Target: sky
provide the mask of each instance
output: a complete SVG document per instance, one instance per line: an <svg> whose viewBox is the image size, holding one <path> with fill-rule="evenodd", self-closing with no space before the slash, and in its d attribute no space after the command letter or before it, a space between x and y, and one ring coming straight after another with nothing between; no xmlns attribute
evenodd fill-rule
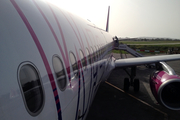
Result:
<svg viewBox="0 0 180 120"><path fill-rule="evenodd" d="M122 38L129 37L152 37L169 38L180 39L180 0L47 0L66 10L79 16L83 18L84 19L88 19L98 27L104 29L106 28L107 15L108 11L108 6L110 6L109 30L109 33L114 36L117 36Z"/></svg>

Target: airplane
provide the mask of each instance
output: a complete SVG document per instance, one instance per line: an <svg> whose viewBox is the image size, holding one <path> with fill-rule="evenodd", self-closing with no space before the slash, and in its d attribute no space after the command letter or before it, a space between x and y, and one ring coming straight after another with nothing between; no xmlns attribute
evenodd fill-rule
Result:
<svg viewBox="0 0 180 120"><path fill-rule="evenodd" d="M21 119L42 120L58 119L59 120L85 120L90 107L100 84L100 83L105 81L113 70L118 67L131 67L155 63L159 69L151 76L150 84L153 93L159 102L166 107L173 110L180 110L180 105L179 96L175 96L179 92L180 80L179 76L174 73L170 66L166 65L165 61L177 60L180 59L180 55L169 55L133 58L116 60L113 56L112 53L115 43L112 36L108 32L108 25L106 31L97 27L90 22L82 19L70 13L65 11L54 5L44 0L1 0L0 3L0 57L0 112L0 119L3 120ZM125 79L125 87L128 88L130 83L129 79ZM136 83L135 88L139 85ZM109 21L109 16L106 20Z"/></svg>

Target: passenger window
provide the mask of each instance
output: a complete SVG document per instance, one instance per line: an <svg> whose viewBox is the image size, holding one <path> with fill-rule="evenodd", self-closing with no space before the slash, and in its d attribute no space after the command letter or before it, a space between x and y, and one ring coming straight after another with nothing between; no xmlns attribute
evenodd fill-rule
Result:
<svg viewBox="0 0 180 120"><path fill-rule="evenodd" d="M98 60L98 50L96 46L95 49L95 59Z"/></svg>
<svg viewBox="0 0 180 120"><path fill-rule="evenodd" d="M25 104L26 107L28 112L33 116L34 116L38 115L41 111L44 105L44 95L42 86L39 74L38 73L34 66L30 64L25 64L21 66L19 72L19 81L22 94Z"/></svg>
<svg viewBox="0 0 180 120"><path fill-rule="evenodd" d="M102 47L100 45L100 50L99 51L101 57L102 55Z"/></svg>
<svg viewBox="0 0 180 120"><path fill-rule="evenodd" d="M91 46L91 51L92 63L95 62L94 59L94 52L92 47Z"/></svg>
<svg viewBox="0 0 180 120"><path fill-rule="evenodd" d="M78 75L78 65L75 57L73 53L71 51L70 53L70 59L72 67L75 77L79 76Z"/></svg>
<svg viewBox="0 0 180 120"><path fill-rule="evenodd" d="M84 68L86 65L86 61L83 53L82 50L80 50L80 53L81 61Z"/></svg>
<svg viewBox="0 0 180 120"><path fill-rule="evenodd" d="M53 66L55 73L57 82L59 89L63 91L64 90L65 90L67 84L65 72L62 61L61 60L58 56L54 56L53 59Z"/></svg>
<svg viewBox="0 0 180 120"><path fill-rule="evenodd" d="M92 55L92 59L94 63L95 61L95 54L93 48L91 46Z"/></svg>
<svg viewBox="0 0 180 120"><path fill-rule="evenodd" d="M90 65L91 63L91 58L88 48L86 50L87 54L87 58L89 62Z"/></svg>
<svg viewBox="0 0 180 120"><path fill-rule="evenodd" d="M97 46L97 53L100 58L100 48L101 47Z"/></svg>
<svg viewBox="0 0 180 120"><path fill-rule="evenodd" d="M99 46L97 46L97 50L98 58L100 57L100 51Z"/></svg>

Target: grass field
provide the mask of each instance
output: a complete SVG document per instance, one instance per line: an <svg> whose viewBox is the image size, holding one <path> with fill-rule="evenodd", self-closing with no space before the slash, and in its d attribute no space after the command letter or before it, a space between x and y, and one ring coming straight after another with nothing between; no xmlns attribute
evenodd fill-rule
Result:
<svg viewBox="0 0 180 120"><path fill-rule="evenodd" d="M164 51L165 54L168 50L168 49L173 48L177 48L179 52L180 50L180 41L120 41L120 43L127 44L130 48L134 49L147 50L162 51ZM119 51L117 50L112 51L115 53L119 53ZM159 44L164 44L162 43L172 43L170 44L161 45ZM149 53L152 54L158 54L156 53ZM140 45L142 44L147 44L145 45ZM124 53L123 51L122 53ZM175 44L172 44L173 43Z"/></svg>
<svg viewBox="0 0 180 120"><path fill-rule="evenodd" d="M128 45L129 44L156 44L169 43L176 43L180 44L180 41L120 41L121 44L121 42Z"/></svg>

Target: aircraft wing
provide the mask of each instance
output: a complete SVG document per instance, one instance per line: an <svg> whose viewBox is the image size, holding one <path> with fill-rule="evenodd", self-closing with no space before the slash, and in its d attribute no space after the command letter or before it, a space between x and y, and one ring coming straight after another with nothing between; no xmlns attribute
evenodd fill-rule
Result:
<svg viewBox="0 0 180 120"><path fill-rule="evenodd" d="M172 61L176 60L180 60L180 54L175 54L177 55L166 55L156 56L144 57L130 58L124 59L120 59L115 61L115 67L122 67L135 66L149 64L160 62Z"/></svg>

